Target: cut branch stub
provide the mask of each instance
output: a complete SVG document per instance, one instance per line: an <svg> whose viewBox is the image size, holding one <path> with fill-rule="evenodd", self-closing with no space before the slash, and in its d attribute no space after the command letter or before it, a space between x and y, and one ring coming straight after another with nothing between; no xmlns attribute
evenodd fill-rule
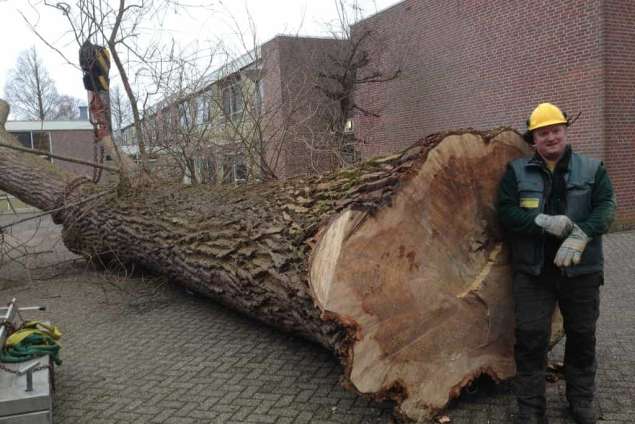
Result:
<svg viewBox="0 0 635 424"><path fill-rule="evenodd" d="M402 398L399 410L406 417L417 420L433 414L445 406L450 398L458 395L462 387L481 374L486 373L496 379L508 378L515 373L513 358L513 312L511 300L511 273L496 223L494 204L496 188L508 161L528 153L528 147L515 132L506 131L489 140L474 133L450 135L430 151L411 175L403 179L390 207L382 209L371 215L363 211L348 210L336 217L320 236L318 245L312 254L310 281L316 303L325 315L354 327L350 343L342 353L350 382L360 392L382 398L384 393Z"/></svg>

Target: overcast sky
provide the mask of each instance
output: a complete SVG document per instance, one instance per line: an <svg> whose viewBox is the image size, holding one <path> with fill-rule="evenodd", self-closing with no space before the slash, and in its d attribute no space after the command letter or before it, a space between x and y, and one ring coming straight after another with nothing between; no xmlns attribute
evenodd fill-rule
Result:
<svg viewBox="0 0 635 424"><path fill-rule="evenodd" d="M228 41L236 39L236 31L231 16L235 17L241 27L247 29L247 9L255 24L258 42L263 43L278 34L296 34L318 36L329 36L329 24L334 25L337 21L337 11L333 0L210 0L206 3L215 10L209 13L198 10L190 14L168 12L165 27L161 30L155 29L151 23L143 29L164 37L173 37L182 45L221 39ZM34 45L44 61L45 65L59 92L85 99L85 93L81 80L81 72L69 64L57 53L43 43L28 26L19 12L23 13L50 42L73 62L77 63L78 45L69 35L69 26L60 12L52 8L43 6L41 0L0 0L0 27L3 40L0 44L0 98L3 94L8 72L15 66L18 53ZM400 0L357 0L366 17L400 2ZM66 0L71 6L74 1ZM58 3L54 0L49 3Z"/></svg>

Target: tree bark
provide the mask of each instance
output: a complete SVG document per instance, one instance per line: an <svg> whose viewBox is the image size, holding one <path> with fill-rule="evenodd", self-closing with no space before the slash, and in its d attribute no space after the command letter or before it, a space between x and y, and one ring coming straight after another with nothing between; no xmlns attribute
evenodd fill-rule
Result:
<svg viewBox="0 0 635 424"><path fill-rule="evenodd" d="M335 352L343 363L349 387L374 398L396 400L396 413L415 420L435 414L468 383L483 373L497 380L513 376L513 320L509 267L493 205L497 185L507 162L530 151L515 130L501 129L489 132L457 131L430 136L398 154L369 161L333 174L248 186L228 187L152 185L104 196L55 214L55 221L63 224L63 242L72 251L89 258L112 259L141 266L166 275L185 286L266 323L314 341ZM53 209L104 189L84 180L79 185L75 177L19 152L0 150L0 188L41 209ZM13 138L0 130L0 142Z"/></svg>

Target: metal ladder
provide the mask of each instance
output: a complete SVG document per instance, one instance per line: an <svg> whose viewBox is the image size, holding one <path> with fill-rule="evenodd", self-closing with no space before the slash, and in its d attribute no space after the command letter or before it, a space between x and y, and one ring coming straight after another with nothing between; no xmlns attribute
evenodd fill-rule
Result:
<svg viewBox="0 0 635 424"><path fill-rule="evenodd" d="M25 361L21 363L0 363L0 424L52 424L52 389L51 385L52 371L50 357L46 355L39 358ZM0 349L4 346L5 341L9 334L9 327L13 326L17 313L36 310L45 311L45 307L38 306L26 307L18 307L14 297L6 307L0 307Z"/></svg>

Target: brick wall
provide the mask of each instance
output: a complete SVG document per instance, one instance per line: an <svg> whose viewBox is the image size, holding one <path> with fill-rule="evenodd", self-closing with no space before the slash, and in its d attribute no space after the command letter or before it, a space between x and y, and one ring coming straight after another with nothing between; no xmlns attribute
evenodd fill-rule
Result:
<svg viewBox="0 0 635 424"><path fill-rule="evenodd" d="M284 156L281 148L285 137L279 130L283 128L285 111L282 105L284 105L283 99L280 62L280 48L278 36L262 46L262 53L263 115L262 120L263 134L262 139L266 146L264 153L265 159L275 174L283 178L287 175L284 170Z"/></svg>
<svg viewBox="0 0 635 424"><path fill-rule="evenodd" d="M67 131L51 131L52 154L54 154L93 162L95 160L94 155L94 135L92 130L69 130ZM93 176L93 168L87 166L59 160L53 159L53 163L57 166L65 170L81 175L89 177Z"/></svg>
<svg viewBox="0 0 635 424"><path fill-rule="evenodd" d="M329 133L328 125L331 114L335 113L336 105L317 89L319 71L327 72L332 63L327 54L337 55L345 48L346 42L333 39L279 36L264 45L262 50L263 62L265 110L272 115L268 127L271 137L265 137L270 143L269 156L273 161L279 148L281 155L278 164L278 176L283 178L298 175L322 172L336 167L336 160L332 153L333 147L328 145Z"/></svg>
<svg viewBox="0 0 635 424"><path fill-rule="evenodd" d="M606 70L605 107L604 116L606 132L606 164L616 190L619 206L618 220L623 223L635 224L635 177L633 171L635 159L635 1L610 0L605 2L605 58Z"/></svg>
<svg viewBox="0 0 635 424"><path fill-rule="evenodd" d="M370 29L379 43L373 56L377 66L385 66L388 61L400 64L403 73L397 81L360 87L355 101L379 114L378 118L358 115L355 120L356 135L363 140L363 157L387 153L404 148L427 134L447 129L471 127L481 129L503 126L512 126L524 132L526 118L536 104L543 101L552 101L570 114L583 113L569 132L569 140L577 150L606 161L617 188L621 219L634 212L633 181L625 170L633 158L633 45L634 2L621 1L579 0L530 2L515 0L496 0L481 2L431 0L425 1L407 0L356 25L353 34L359 36Z"/></svg>
<svg viewBox="0 0 635 424"><path fill-rule="evenodd" d="M51 153L58 155L89 161L94 161L93 144L94 136L92 130L44 130L51 135ZM15 210L27 211L32 209L30 206L20 201L12 196L7 197L6 193L0 191L0 214L5 213L11 213ZM87 166L72 163L56 159L52 159L52 163L57 167L81 175L88 177L92 177L92 168ZM26 133L28 135L31 130L15 129L11 133Z"/></svg>

